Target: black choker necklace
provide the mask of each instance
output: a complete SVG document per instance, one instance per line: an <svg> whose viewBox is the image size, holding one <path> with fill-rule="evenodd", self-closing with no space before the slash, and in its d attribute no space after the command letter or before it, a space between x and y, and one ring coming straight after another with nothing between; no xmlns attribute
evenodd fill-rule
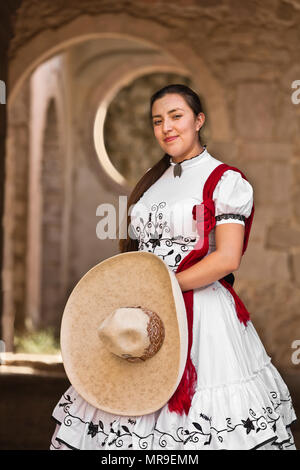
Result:
<svg viewBox="0 0 300 470"><path fill-rule="evenodd" d="M173 173L174 177L178 176L179 177L181 176L182 172L181 163L185 161L190 160L194 158L199 157L206 149L207 145L206 144L202 147L204 147L204 150L199 154L191 158L186 158L188 159L183 160L180 162L175 164L174 166Z"/></svg>

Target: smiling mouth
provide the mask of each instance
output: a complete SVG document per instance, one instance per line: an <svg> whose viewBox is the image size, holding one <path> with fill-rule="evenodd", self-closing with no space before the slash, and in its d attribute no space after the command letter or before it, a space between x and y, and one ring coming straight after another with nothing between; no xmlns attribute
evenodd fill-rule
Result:
<svg viewBox="0 0 300 470"><path fill-rule="evenodd" d="M170 142L176 139L178 136L174 136L172 137L170 137L163 140L166 142Z"/></svg>

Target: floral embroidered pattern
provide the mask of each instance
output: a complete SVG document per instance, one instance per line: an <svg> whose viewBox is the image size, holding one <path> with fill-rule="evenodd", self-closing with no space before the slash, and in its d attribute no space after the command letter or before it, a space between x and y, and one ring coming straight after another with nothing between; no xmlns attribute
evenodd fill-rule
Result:
<svg viewBox="0 0 300 470"><path fill-rule="evenodd" d="M182 428L178 428L175 436L165 432L161 433L159 441L161 447L167 447L167 442L166 437L168 436L172 441L181 442L185 445L189 442L197 443L204 438L204 445L211 445L212 440L217 439L220 443L224 443L224 436L235 431L239 427L244 428L246 435L266 430L271 426L273 431L276 432L276 422L281 419L280 415L275 416L274 410L270 407L262 407L263 413L262 415L258 415L251 409L249 409L249 416L232 425L232 418L226 418L227 425L226 428L218 430L212 424L212 419L201 413L199 415L199 421L192 423L194 429L189 430ZM291 434L290 438L284 442L291 446L294 444ZM278 397L276 392L271 392L271 395ZM275 410L280 404L273 404L276 406ZM277 436L272 439L277 441ZM154 430L160 433L158 429ZM288 400L280 400L284 402ZM205 421L209 423L208 426Z"/></svg>
<svg viewBox="0 0 300 470"><path fill-rule="evenodd" d="M70 395L63 395L62 399L62 403L59 403L58 407L62 407L66 415L64 419L64 426L70 427L78 420L85 425L87 431L87 435L94 439L99 434L103 440L101 440L101 446L104 447L107 443L108 447L114 444L118 447L123 447L124 442L123 441L124 437L127 436L131 437L132 433L130 432L128 427L124 425L122 427L123 432L120 431L120 429L114 429L114 425L117 419L110 423L110 429L105 431L103 422L100 419L98 423L83 421L79 416L75 416L70 413L70 406L77 399L71 399ZM127 420L129 425L135 425L136 421L130 418ZM132 443L129 443L128 448L132 448Z"/></svg>
<svg viewBox="0 0 300 470"><path fill-rule="evenodd" d="M66 401L61 403L59 403L59 407L63 407L65 413L68 413L69 411L70 406L73 404L76 399L74 398L73 402L69 394L66 395L63 395Z"/></svg>
<svg viewBox="0 0 300 470"><path fill-rule="evenodd" d="M127 418L127 424L120 425L117 419L113 421L109 424L109 429L105 429L104 423L100 420L96 423L83 421L80 417L71 415L69 407L72 403L70 395L64 395L59 406L62 407L66 415L64 421L65 426L72 426L78 420L83 423L86 434L93 439L97 436L100 447L109 446L114 446L118 448L132 448L132 441L133 437L141 450L151 449L155 439L155 446L162 449L167 448L169 444L177 443L185 445L189 443L197 444L199 442L207 446L212 446L216 441L226 449L227 443L225 437L232 433L237 433L242 436L261 433L262 435L271 428L276 434L277 428L277 422L282 419L280 412L276 410L280 407L284 406L292 410L293 408L290 395L285 399L281 399L278 392L272 390L270 394L272 405L266 407L262 406L261 413L256 412L252 409L249 409L248 416L241 417L241 419L234 422L231 417L226 417L226 426L221 429L217 429L213 423L213 417L210 417L203 413L198 413L198 420L191 423L192 427L188 429L181 426L176 429L172 434L158 429L156 424L152 432L144 436L138 435L134 430L134 426L136 422L135 418ZM279 449L294 447L293 436L289 433L289 438L281 442L277 442L278 438L277 436L263 440L254 448L257 448L272 440L272 444Z"/></svg>
<svg viewBox="0 0 300 470"><path fill-rule="evenodd" d="M138 250L151 252L162 258L164 262L167 257L167 264L171 269L176 270L181 261L189 251L193 250L196 241L196 237L185 237L181 235L175 236L171 236L171 230L170 225L166 219L166 215L164 211L166 207L166 202L160 202L160 203L152 205L146 221L140 216L138 220L138 225L131 224L135 237L139 242Z"/></svg>

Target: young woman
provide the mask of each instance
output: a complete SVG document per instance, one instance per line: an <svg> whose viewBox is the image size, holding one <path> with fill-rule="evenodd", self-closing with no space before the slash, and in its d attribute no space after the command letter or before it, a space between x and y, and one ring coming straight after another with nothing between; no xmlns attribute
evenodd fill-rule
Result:
<svg viewBox="0 0 300 470"><path fill-rule="evenodd" d="M201 142L200 134L205 118L198 95L188 87L174 84L163 88L152 96L150 104L150 116L156 139L165 153L162 159L143 176L132 192L128 202L128 239L119 241L121 251L149 251L162 258L169 268L174 271L183 293L187 309L189 332L188 360L183 378L178 388L167 404L155 413L139 417L125 417L115 416L94 408L83 400L71 386L54 409L53 416L57 423L50 449L93 449L252 450L296 450L290 426L296 418L288 388L266 352L242 302L232 288L234 277L232 272L238 270L242 256L246 249L254 211L252 186L240 170L224 164L212 156Z"/></svg>

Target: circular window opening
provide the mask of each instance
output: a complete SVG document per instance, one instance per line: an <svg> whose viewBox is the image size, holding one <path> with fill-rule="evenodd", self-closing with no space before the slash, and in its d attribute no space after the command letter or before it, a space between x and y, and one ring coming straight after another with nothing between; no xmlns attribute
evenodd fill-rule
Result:
<svg viewBox="0 0 300 470"><path fill-rule="evenodd" d="M105 119L103 132L105 149L113 166L125 179L132 189L144 173L163 157L163 151L154 137L153 128L149 119L149 108L151 96L159 89L169 84L176 83L180 83L189 86L193 88L192 82L189 78L177 74L153 73L134 80L131 84L121 89L111 102L107 110Z"/></svg>

